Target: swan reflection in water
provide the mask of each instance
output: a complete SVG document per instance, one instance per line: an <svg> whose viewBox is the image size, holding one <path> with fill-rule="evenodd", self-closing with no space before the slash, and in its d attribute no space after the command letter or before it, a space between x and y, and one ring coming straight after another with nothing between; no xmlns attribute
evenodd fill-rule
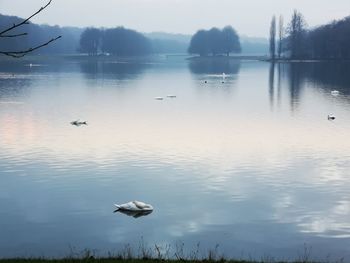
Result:
<svg viewBox="0 0 350 263"><path fill-rule="evenodd" d="M152 213L154 211L134 211L118 210L118 209L113 212L116 213L118 212L124 214L128 216L133 216L131 217L138 218L144 216L146 216Z"/></svg>

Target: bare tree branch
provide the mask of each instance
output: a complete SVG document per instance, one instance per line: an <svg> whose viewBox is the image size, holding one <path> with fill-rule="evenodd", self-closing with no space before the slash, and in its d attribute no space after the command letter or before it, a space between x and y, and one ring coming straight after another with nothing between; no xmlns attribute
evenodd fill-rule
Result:
<svg viewBox="0 0 350 263"><path fill-rule="evenodd" d="M5 34L23 25L29 24L29 20L38 14L46 8L51 4L52 0L49 0L49 1L46 5L42 7L37 11L21 22L17 24L14 23L12 26L0 32L0 38L12 38L29 35L27 33L9 34ZM13 57L15 58L19 58L25 56L25 55L45 46L46 46L52 42L56 41L58 39L62 37L60 36L56 36L58 37L53 38L46 42L38 45L34 47L31 47L25 50L13 51L0 51L0 54Z"/></svg>
<svg viewBox="0 0 350 263"><path fill-rule="evenodd" d="M49 44L54 41L62 37L60 36L57 37L52 39L44 43L29 49L21 51L0 51L0 54L2 54L13 57L18 58L25 56L26 54L34 51Z"/></svg>
<svg viewBox="0 0 350 263"><path fill-rule="evenodd" d="M36 12L24 20L20 23L16 24L12 24L14 25L0 32L0 36L7 32L8 32L22 25L27 24L28 24L30 19L38 14L43 10L48 7L51 3L52 0L49 0L49 1L46 5L42 7Z"/></svg>
<svg viewBox="0 0 350 263"><path fill-rule="evenodd" d="M7 38L16 37L28 35L28 33L18 33L20 34L8 35L0 35L0 37Z"/></svg>

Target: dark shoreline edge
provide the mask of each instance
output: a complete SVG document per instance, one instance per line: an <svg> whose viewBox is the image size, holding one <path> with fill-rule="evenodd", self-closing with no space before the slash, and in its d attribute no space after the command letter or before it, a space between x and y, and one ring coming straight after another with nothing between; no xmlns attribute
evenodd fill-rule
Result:
<svg viewBox="0 0 350 263"><path fill-rule="evenodd" d="M152 263L157 263L161 262L168 263L325 263L323 262L332 263L330 262L339 263L345 263L342 259L335 261L322 261L306 260L302 259L289 261L277 260L273 258L264 258L260 260L238 260L232 259L228 260L224 259L205 259L201 260L179 259L170 260L166 259L154 259L142 258L136 259L110 258L100 258L91 256L86 258L69 258L57 259L35 258L24 258L4 259L0 259L0 263L33 263L37 262L42 263L68 263L70 262L75 263L84 262L88 262L95 263L93 262L107 263L111 262L118 263L139 263L143 262Z"/></svg>
<svg viewBox="0 0 350 263"><path fill-rule="evenodd" d="M294 59L284 58L272 60L268 56L250 55L236 55L234 56L195 56L189 57L185 60L196 61L211 61L220 60L224 61L235 60L249 60L266 62L273 63L271 62L278 63L300 63L321 62L350 62L350 59Z"/></svg>

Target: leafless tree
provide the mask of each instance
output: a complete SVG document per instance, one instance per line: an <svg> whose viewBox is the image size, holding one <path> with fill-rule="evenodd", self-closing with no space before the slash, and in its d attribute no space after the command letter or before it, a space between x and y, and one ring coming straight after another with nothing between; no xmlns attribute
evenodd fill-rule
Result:
<svg viewBox="0 0 350 263"><path fill-rule="evenodd" d="M297 59L302 58L303 54L304 56L305 47L306 23L302 14L296 10L294 10L291 21L288 25L287 30L289 40L288 41L289 47L288 47L291 53L291 58L293 59Z"/></svg>
<svg viewBox="0 0 350 263"><path fill-rule="evenodd" d="M42 7L37 11L21 22L8 27L0 32L0 38L11 38L22 37L28 35L28 33L27 32L19 33L13 33L16 28L20 28L25 25L29 24L29 20L40 13L41 12L51 4L52 0L49 0L49 1L46 5ZM43 47L55 41L60 38L61 38L61 36L57 36L45 42L35 46L24 50L10 50L6 51L0 50L0 54L1 54L12 57L19 58L25 56L25 55Z"/></svg>

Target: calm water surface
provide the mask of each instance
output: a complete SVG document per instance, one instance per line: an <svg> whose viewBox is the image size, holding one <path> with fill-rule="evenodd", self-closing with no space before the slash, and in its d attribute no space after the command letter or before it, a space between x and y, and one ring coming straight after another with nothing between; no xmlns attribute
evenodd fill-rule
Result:
<svg viewBox="0 0 350 263"><path fill-rule="evenodd" d="M94 248L99 255L120 250L128 243L136 252L142 241L151 247L156 243L164 249L168 244L172 249L184 243L185 254L195 250L198 242L202 256L219 243L219 252L228 257L257 258L272 256L281 259L297 259L307 246L315 259L350 259L350 68L348 64L310 63L281 64L273 66L268 63L249 61L188 61L181 58L162 57L150 60L93 62L89 61L53 60L0 62L0 257L37 256L62 257L74 251ZM136 218L113 212L113 204L137 199L151 203L156 210L148 216ZM69 122L77 119L89 121L87 126L74 127ZM334 114L337 120L327 121L327 114ZM331 96L331 90L340 90L339 96ZM221 83L223 71L226 75L225 83ZM177 95L173 99L165 97L170 94ZM164 100L155 100L160 95Z"/></svg>

